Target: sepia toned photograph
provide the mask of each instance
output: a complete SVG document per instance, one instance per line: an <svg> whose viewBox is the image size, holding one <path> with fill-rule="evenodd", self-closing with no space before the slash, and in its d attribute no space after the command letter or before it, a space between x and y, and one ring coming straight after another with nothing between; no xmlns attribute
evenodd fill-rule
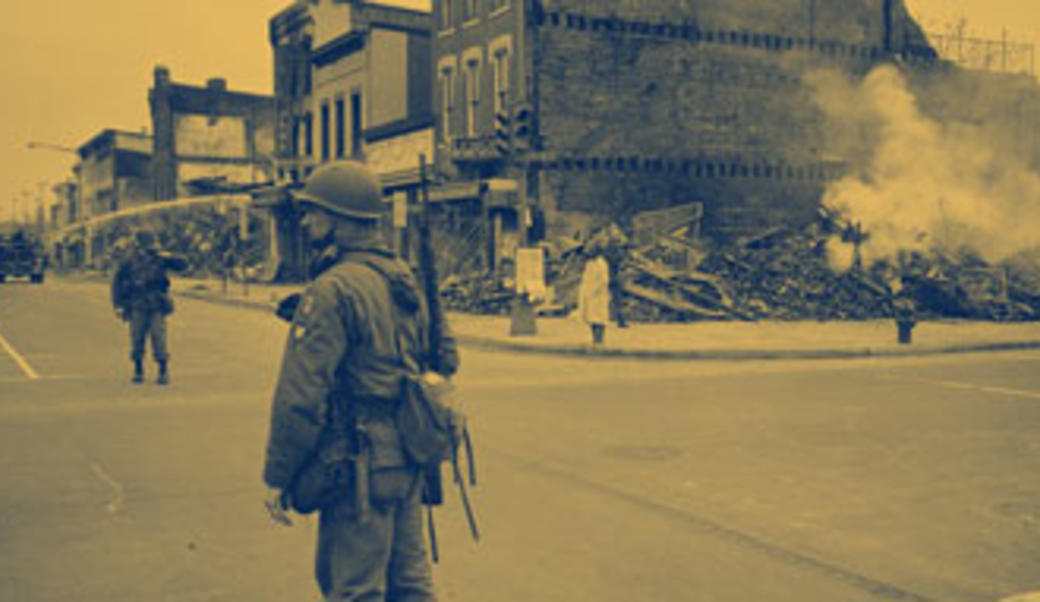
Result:
<svg viewBox="0 0 1040 602"><path fill-rule="evenodd" d="M1040 81L1037 77L1040 7L1034 0L233 0L5 2L0 12L0 602L468 602L1040 602Z"/></svg>

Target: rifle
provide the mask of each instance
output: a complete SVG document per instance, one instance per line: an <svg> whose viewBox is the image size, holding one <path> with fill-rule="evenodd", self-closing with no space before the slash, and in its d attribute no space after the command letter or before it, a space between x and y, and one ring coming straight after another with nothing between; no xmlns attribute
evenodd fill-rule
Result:
<svg viewBox="0 0 1040 602"><path fill-rule="evenodd" d="M441 308L435 258L432 240L431 215L425 155L420 155L420 190L422 209L419 224L419 266L429 314L429 330L427 370L443 374L445 369L443 351L444 316ZM421 501L427 505L427 513L431 552L434 563L438 561L437 543L431 507L443 504L443 486L440 462L426 467L423 474L424 484ZM479 539L479 533L466 491L465 483L460 472L457 454L453 447L451 459L455 482L459 487L460 495L474 540ZM469 462L470 483L475 486L476 480L472 449L468 431L463 423L460 442L464 444Z"/></svg>
<svg viewBox="0 0 1040 602"><path fill-rule="evenodd" d="M426 156L420 153L419 166L421 212L419 222L419 268L429 314L428 369L435 372L441 372L442 323L443 317L440 302L437 271L432 239L429 188L426 169ZM425 468L424 477L423 502L429 505L443 505L443 487L440 465Z"/></svg>

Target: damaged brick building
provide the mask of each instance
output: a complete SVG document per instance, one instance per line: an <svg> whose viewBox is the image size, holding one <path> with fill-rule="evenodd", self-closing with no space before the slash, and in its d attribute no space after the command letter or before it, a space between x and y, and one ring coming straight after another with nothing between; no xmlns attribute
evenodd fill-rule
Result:
<svg viewBox="0 0 1040 602"><path fill-rule="evenodd" d="M436 1L434 7L438 30L435 43L438 166L456 180L481 184L470 189L504 217L494 223L493 232L502 233L490 258L509 255L528 227L542 220L546 235L574 233L613 221L628 225L639 213L671 207L691 206L697 231L722 241L778 223L803 223L813 219L826 182L842 174L842 157L828 156L822 148L820 116L800 75L815 66L828 66L859 75L883 60L931 62L935 55L901 0L858 0L836 4L798 0L654 0ZM495 198L494 189L517 190Z"/></svg>

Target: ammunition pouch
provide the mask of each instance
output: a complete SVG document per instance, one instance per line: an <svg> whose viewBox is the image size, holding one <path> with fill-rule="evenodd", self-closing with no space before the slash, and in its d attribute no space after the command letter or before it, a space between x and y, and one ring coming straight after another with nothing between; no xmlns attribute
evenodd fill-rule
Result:
<svg viewBox="0 0 1040 602"><path fill-rule="evenodd" d="M321 436L316 450L294 477L286 492L289 507L301 514L309 514L331 506L345 498L354 488L355 465L352 461L351 444L347 429L340 425L330 425Z"/></svg>
<svg viewBox="0 0 1040 602"><path fill-rule="evenodd" d="M464 416L446 403L444 397L446 393L443 389L428 383L419 375L406 375L401 380L402 387L401 400L396 413L396 423L404 449L411 460L421 466L435 466L454 457L461 438L461 430L464 424Z"/></svg>
<svg viewBox="0 0 1040 602"><path fill-rule="evenodd" d="M163 292L159 297L159 305L158 310L162 315L167 316L174 312L174 303L171 295L167 292Z"/></svg>

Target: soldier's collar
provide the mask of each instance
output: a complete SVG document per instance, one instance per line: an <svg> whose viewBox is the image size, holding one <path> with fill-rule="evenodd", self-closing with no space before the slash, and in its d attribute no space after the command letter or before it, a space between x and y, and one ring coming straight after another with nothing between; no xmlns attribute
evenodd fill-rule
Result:
<svg viewBox="0 0 1040 602"><path fill-rule="evenodd" d="M385 247L373 245L374 246L356 246L340 247L339 252L340 260L352 255L359 254L371 254L391 259L396 257L394 253Z"/></svg>

